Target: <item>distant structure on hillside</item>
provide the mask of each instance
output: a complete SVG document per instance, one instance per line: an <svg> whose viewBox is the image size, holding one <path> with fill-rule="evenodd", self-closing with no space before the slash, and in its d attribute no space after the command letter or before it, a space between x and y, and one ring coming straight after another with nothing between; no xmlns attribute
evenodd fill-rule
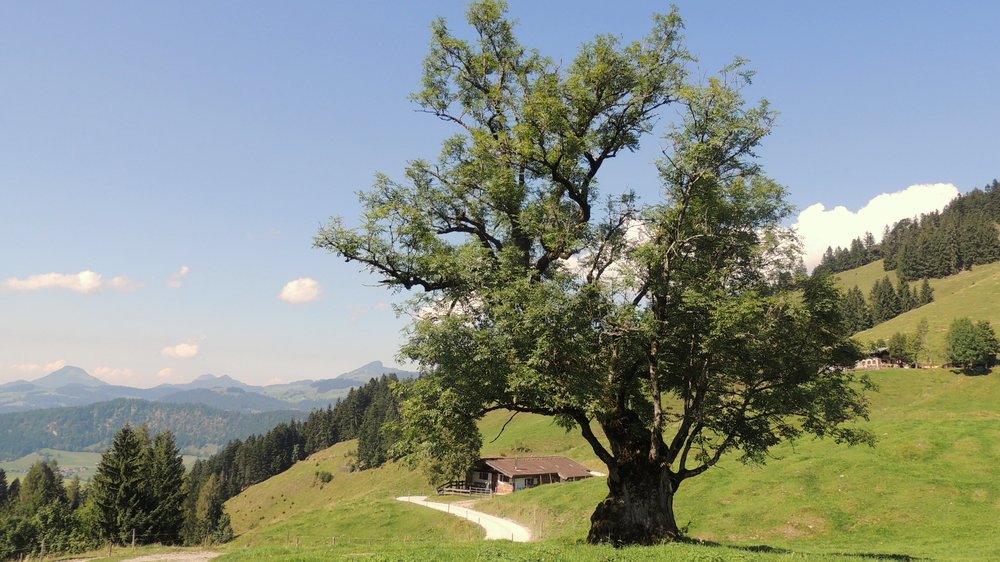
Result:
<svg viewBox="0 0 1000 562"><path fill-rule="evenodd" d="M505 494L545 484L580 480L596 475L586 468L573 460L562 456L545 456L541 457L484 458L477 461L469 472L465 481L453 481L437 489L439 494Z"/></svg>
<svg viewBox="0 0 1000 562"><path fill-rule="evenodd" d="M857 362L855 368L857 370L869 370L887 368L896 366L895 362L891 361L887 347L881 347L867 353L865 357Z"/></svg>

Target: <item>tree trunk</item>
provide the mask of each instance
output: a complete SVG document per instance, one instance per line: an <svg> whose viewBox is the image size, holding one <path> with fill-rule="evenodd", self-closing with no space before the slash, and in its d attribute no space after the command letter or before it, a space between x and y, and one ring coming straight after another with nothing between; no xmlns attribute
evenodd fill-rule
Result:
<svg viewBox="0 0 1000 562"><path fill-rule="evenodd" d="M591 518L592 525L587 539L589 543L607 543L615 545L651 545L674 540L679 534L673 510L673 498L675 489L669 469L647 459L643 458L623 463L620 458L616 469L608 477L609 494L597 507Z"/></svg>

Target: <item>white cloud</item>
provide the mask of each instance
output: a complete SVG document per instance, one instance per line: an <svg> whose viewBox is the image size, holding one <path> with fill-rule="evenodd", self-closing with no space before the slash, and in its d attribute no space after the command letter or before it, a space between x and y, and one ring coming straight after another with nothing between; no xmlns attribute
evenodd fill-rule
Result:
<svg viewBox="0 0 1000 562"><path fill-rule="evenodd" d="M902 219L941 209L959 194L957 187L949 183L913 185L901 191L879 194L855 213L840 205L829 210L821 203L814 204L801 211L792 227L797 233L803 246L805 265L810 269L818 265L827 247L848 247L852 240L870 232L880 241L885 226L890 225Z"/></svg>
<svg viewBox="0 0 1000 562"><path fill-rule="evenodd" d="M157 377L162 378L167 378L171 377L173 373L173 369L169 368L163 368L157 372Z"/></svg>
<svg viewBox="0 0 1000 562"><path fill-rule="evenodd" d="M375 306L377 310L384 311L391 310L392 306L388 303L383 301L378 301Z"/></svg>
<svg viewBox="0 0 1000 562"><path fill-rule="evenodd" d="M286 302L295 304L313 301L319 298L321 290L319 283L315 280L310 278L299 278L285 284L279 295L280 299Z"/></svg>
<svg viewBox="0 0 1000 562"><path fill-rule="evenodd" d="M166 285L171 288L181 288L183 280L190 272L190 268L186 265L182 265L180 269L176 272L171 275Z"/></svg>
<svg viewBox="0 0 1000 562"><path fill-rule="evenodd" d="M17 371L25 373L34 373L39 372L45 374L47 374L60 369L66 366L67 360L62 359L51 362L42 364L40 363L31 363L15 364L10 366L11 369Z"/></svg>
<svg viewBox="0 0 1000 562"><path fill-rule="evenodd" d="M161 355L172 358L187 359L195 357L199 351L199 347L198 343L189 340L189 341L172 346L164 347L161 351Z"/></svg>
<svg viewBox="0 0 1000 562"><path fill-rule="evenodd" d="M126 383L132 381L136 376L135 372L128 368L96 367L93 372L93 375L109 383Z"/></svg>
<svg viewBox="0 0 1000 562"><path fill-rule="evenodd" d="M83 294L89 294L105 288L121 291L133 291L141 286L125 276L117 276L105 281L102 275L90 270L86 270L75 274L50 273L33 275L22 279L11 277L4 280L3 287L8 290L17 291L29 291L56 288L65 289Z"/></svg>

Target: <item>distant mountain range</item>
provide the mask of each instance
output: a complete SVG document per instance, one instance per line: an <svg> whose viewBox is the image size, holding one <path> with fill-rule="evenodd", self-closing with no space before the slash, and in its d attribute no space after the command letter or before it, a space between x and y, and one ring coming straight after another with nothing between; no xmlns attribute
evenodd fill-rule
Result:
<svg viewBox="0 0 1000 562"><path fill-rule="evenodd" d="M14 459L40 449L101 452L110 445L113 436L126 422L135 426L146 425L153 434L170 429L174 433L178 447L186 454L204 456L215 453L219 448L234 439L244 439L252 434L262 435L280 423L295 419L306 419L307 413L300 411L284 410L252 413L241 411L226 411L201 404L181 404L122 398L82 406L45 409L23 412L0 414L0 459Z"/></svg>
<svg viewBox="0 0 1000 562"><path fill-rule="evenodd" d="M262 386L249 385L226 375L220 376L205 374L186 384L166 384L147 389L112 385L90 375L79 367L67 366L33 381L16 381L0 385L0 414L54 408L83 406L123 398L179 404L203 404L222 410L238 412L255 412L289 410L308 411L328 404L347 394L350 388L360 386L381 375L395 373L399 379L414 378L418 373L387 367L380 361L375 361L331 379L298 381L290 383Z"/></svg>

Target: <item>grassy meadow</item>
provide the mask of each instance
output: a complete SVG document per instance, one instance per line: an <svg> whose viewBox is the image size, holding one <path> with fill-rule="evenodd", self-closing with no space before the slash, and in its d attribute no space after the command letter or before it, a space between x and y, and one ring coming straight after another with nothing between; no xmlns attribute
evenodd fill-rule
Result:
<svg viewBox="0 0 1000 562"><path fill-rule="evenodd" d="M946 334L954 318L968 317L974 321L987 320L996 328L1000 328L1000 261L992 264L977 266L970 270L946 278L929 280L934 292L934 302L910 311L870 329L856 334L855 339L865 342L889 338L895 332L910 333L915 332L919 322L923 319L928 321L927 355L931 364L940 365L947 361ZM837 274L839 287L845 290L857 285L866 296L876 281L887 275L880 260L865 266ZM895 272L887 272L891 279L896 282ZM919 289L919 282L910 285Z"/></svg>
<svg viewBox="0 0 1000 562"><path fill-rule="evenodd" d="M940 559L973 560L1000 559L1000 545L993 533L1000 516L1000 483L995 469L1000 459L1000 376L965 377L942 369L880 371L871 374L881 391L871 396L871 421L864 424L880 439L876 448L839 446L829 441L808 439L779 447L765 467L748 467L728 458L718 467L683 484L676 499L677 516L694 543L618 550L582 546L593 508L607 492L603 478L552 485L479 501L475 508L510 517L532 528L537 541L526 545L478 542L482 530L453 516L392 500L399 495L434 494L420 473L401 463L355 474L345 471L354 443L343 443L310 457L283 474L251 488L227 503L238 539L228 546L225 560L316 560L360 556L389 560L627 560ZM508 415L496 413L483 421L484 454L564 454L600 471L602 467L576 432L568 433L541 416L518 415L492 444ZM333 480L322 485L316 473L331 471Z"/></svg>

